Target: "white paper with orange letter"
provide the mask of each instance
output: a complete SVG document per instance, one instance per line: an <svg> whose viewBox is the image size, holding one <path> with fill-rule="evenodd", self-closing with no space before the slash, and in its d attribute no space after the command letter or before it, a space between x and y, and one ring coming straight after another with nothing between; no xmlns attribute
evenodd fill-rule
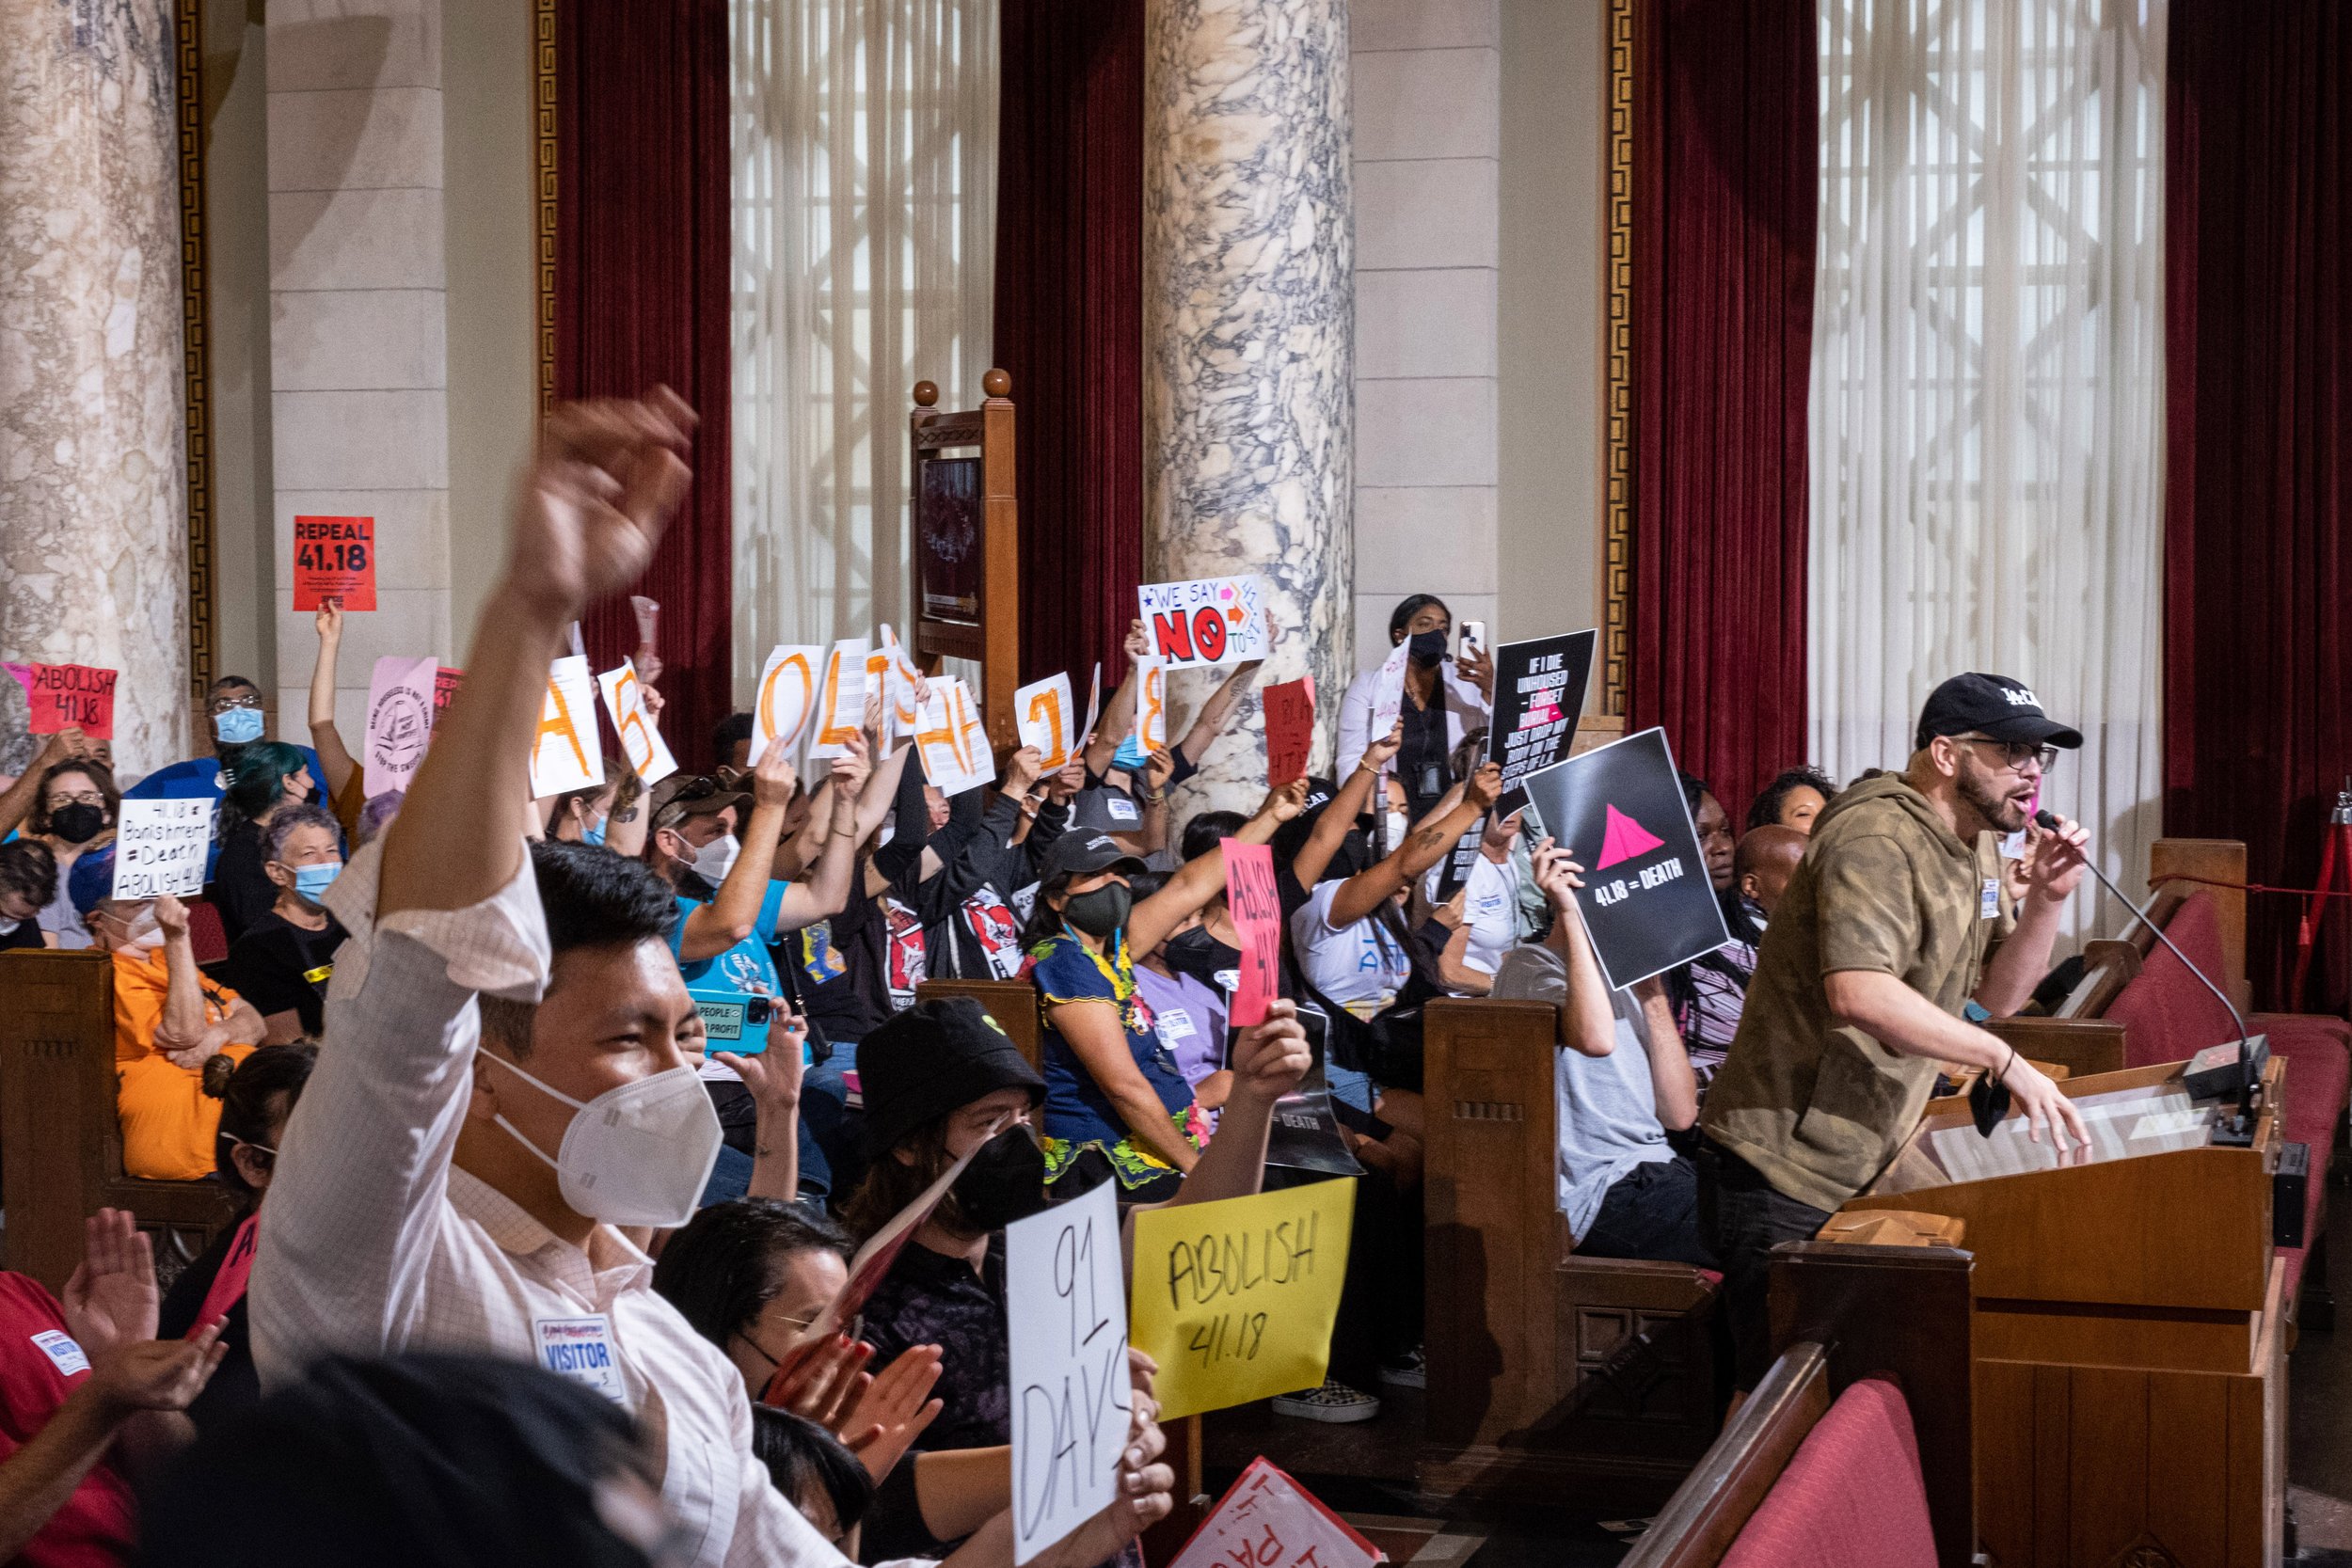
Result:
<svg viewBox="0 0 2352 1568"><path fill-rule="evenodd" d="M826 658L817 690L816 715L806 753L811 760L833 758L844 754L849 741L862 727L869 642L865 638L835 641Z"/></svg>
<svg viewBox="0 0 2352 1568"><path fill-rule="evenodd" d="M1040 752L1041 772L1051 772L1066 765L1076 743L1073 731L1073 690L1069 675L1065 673L1018 689L1014 695L1014 711L1021 744Z"/></svg>
<svg viewBox="0 0 2352 1568"><path fill-rule="evenodd" d="M755 725L748 764L755 766L771 744L781 744L796 758L814 714L818 678L827 651L820 645L779 645L771 651L763 668L754 703Z"/></svg>
<svg viewBox="0 0 2352 1568"><path fill-rule="evenodd" d="M531 758L531 779L534 799L600 784L604 782L601 749L595 721L596 686L585 656L567 656L551 662Z"/></svg>
<svg viewBox="0 0 2352 1568"><path fill-rule="evenodd" d="M607 708L630 766L649 788L676 770L676 763L654 721L644 707L642 685L632 659L626 659L621 667L596 676Z"/></svg>
<svg viewBox="0 0 2352 1568"><path fill-rule="evenodd" d="M977 709L961 679L931 679L929 701L921 705L914 737L926 781L949 797L994 781L993 756Z"/></svg>

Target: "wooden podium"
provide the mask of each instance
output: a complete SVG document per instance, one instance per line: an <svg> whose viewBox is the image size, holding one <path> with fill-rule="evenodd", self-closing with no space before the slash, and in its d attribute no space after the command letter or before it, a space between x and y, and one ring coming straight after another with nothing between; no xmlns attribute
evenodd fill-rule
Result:
<svg viewBox="0 0 2352 1568"><path fill-rule="evenodd" d="M2061 1166L2048 1145L2023 1145L2020 1117L1980 1139L1963 1100L1936 1101L1887 1173L1845 1211L1912 1210L1962 1218L1975 1258L1974 1435L1980 1544L1997 1568L2248 1568L2280 1560L2283 1520L2286 1324L2271 1227L2272 1181L2281 1140L2277 1110L2284 1063L2272 1060L2253 1146L2217 1147L2210 1140L2214 1107L2193 1103L2181 1084L2182 1063L2074 1078L2058 1085L2094 1125L2093 1158Z"/></svg>

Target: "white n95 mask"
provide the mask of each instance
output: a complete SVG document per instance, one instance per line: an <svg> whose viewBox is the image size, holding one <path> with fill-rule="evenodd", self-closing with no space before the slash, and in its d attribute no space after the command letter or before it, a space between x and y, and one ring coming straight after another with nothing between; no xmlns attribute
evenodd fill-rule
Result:
<svg viewBox="0 0 2352 1568"><path fill-rule="evenodd" d="M697 851L694 861L695 872L715 886L723 882L734 864L740 848L739 840L731 833L712 840Z"/></svg>
<svg viewBox="0 0 2352 1568"><path fill-rule="evenodd" d="M723 1143L723 1130L694 1068L681 1066L615 1087L584 1103L554 1089L509 1060L486 1050L481 1053L549 1096L577 1108L554 1158L525 1138L502 1114L494 1118L497 1125L557 1171L562 1197L577 1213L616 1226L667 1228L682 1225L693 1215Z"/></svg>

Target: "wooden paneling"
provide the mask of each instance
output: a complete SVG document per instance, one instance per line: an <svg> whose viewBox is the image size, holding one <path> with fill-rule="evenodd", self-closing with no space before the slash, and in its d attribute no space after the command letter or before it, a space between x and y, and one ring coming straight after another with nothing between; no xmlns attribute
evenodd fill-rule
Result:
<svg viewBox="0 0 2352 1568"><path fill-rule="evenodd" d="M1028 980L967 980L951 978L919 982L916 988L917 1002L960 997L977 1001L1015 1043L1031 1067L1042 1070L1041 1023L1035 987Z"/></svg>

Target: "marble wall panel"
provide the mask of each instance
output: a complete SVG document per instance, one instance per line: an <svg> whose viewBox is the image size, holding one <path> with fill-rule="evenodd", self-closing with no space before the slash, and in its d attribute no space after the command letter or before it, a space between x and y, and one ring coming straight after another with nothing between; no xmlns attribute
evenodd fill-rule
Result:
<svg viewBox="0 0 2352 1568"><path fill-rule="evenodd" d="M1149 10L1146 92L1147 577L1159 579L1256 571L1268 581L1282 639L1263 678L1278 681L1311 672L1333 712L1349 675L1353 462L1353 245L1349 148L1349 69L1345 0L1161 0ZM1248 809L1263 787L1263 721L1255 704L1210 757L1177 819L1208 803ZM1180 713L1210 682L1199 677L1177 685Z"/></svg>
<svg viewBox="0 0 2352 1568"><path fill-rule="evenodd" d="M155 0L73 7L16 2L0 6L0 654L9 658L81 662L118 669L115 753L124 772L142 773L179 758L188 747L185 445L174 33L170 7Z"/></svg>
<svg viewBox="0 0 2352 1568"><path fill-rule="evenodd" d="M447 381L444 293L437 290L343 290L275 293L273 299L272 351L273 387L280 391L441 389Z"/></svg>
<svg viewBox="0 0 2352 1568"><path fill-rule="evenodd" d="M442 289L446 281L441 191L430 188L278 192L270 198L270 245L273 286L279 290Z"/></svg>
<svg viewBox="0 0 2352 1568"><path fill-rule="evenodd" d="M1490 267L1359 271L1357 281L1357 372L1359 381L1408 378L1492 377L1496 374L1496 272Z"/></svg>

